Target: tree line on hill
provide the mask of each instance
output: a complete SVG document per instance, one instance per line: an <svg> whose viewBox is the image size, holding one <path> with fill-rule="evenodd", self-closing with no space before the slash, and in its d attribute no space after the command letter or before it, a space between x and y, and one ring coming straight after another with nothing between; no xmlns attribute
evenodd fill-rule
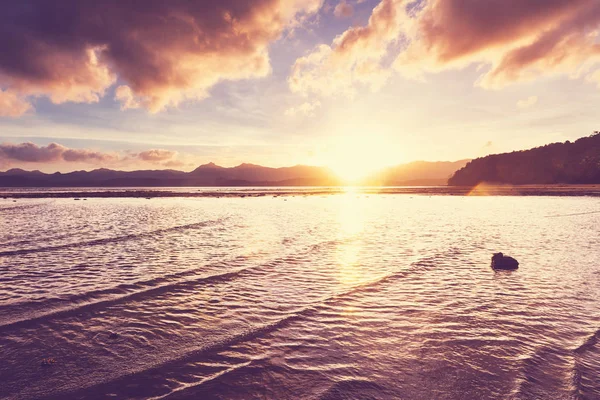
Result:
<svg viewBox="0 0 600 400"><path fill-rule="evenodd" d="M459 170L449 179L448 184L452 186L474 186L480 183L521 185L526 184L600 184L600 131L595 131L592 135L578 139L574 142L554 143L528 150L492 155L472 160L463 168Z"/></svg>

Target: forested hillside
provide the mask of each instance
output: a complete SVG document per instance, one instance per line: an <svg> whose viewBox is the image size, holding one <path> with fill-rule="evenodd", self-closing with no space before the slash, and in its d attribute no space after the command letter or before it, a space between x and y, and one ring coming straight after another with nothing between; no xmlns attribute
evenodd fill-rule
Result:
<svg viewBox="0 0 600 400"><path fill-rule="evenodd" d="M491 155L473 160L463 168L459 170L449 179L448 184L455 186L473 186L483 182L505 184L550 184L554 183L571 184L600 184L600 132L596 131L591 136L582 138L574 142L555 143L523 151L517 151L510 153Z"/></svg>

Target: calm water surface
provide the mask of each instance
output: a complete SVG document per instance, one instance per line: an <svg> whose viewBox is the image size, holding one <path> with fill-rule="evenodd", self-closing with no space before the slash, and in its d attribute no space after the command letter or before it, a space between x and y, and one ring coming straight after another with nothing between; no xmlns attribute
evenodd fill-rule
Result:
<svg viewBox="0 0 600 400"><path fill-rule="evenodd" d="M351 193L319 196L224 198L87 199L0 200L0 398L103 399L107 398L286 399L600 399L600 199L591 197L486 197L375 195ZM495 251L507 252L522 263L517 272L493 273L488 264ZM52 357L57 363L44 367L40 362Z"/></svg>

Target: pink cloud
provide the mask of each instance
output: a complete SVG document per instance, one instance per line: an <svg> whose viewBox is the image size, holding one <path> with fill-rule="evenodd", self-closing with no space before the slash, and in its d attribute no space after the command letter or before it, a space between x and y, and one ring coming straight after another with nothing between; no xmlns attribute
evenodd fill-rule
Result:
<svg viewBox="0 0 600 400"><path fill-rule="evenodd" d="M114 162L119 160L119 156L113 153L107 153L85 149L71 149L57 143L51 143L46 146L39 146L30 142L16 144L6 143L0 144L0 159L6 162L20 162L41 163L62 161L69 162L80 162L103 163Z"/></svg>
<svg viewBox="0 0 600 400"><path fill-rule="evenodd" d="M12 92L10 91L2 91L0 88L0 117L19 117L23 115L27 112L32 109L32 105Z"/></svg>
<svg viewBox="0 0 600 400"><path fill-rule="evenodd" d="M598 42L600 23L600 3L596 0L489 0L484 2L476 0L431 0L414 17L406 16L408 29L404 32L410 43L406 51L398 56L395 65L398 70L408 75L417 75L424 72L434 72L449 68L460 68L474 63L489 66L489 71L481 75L478 85L489 88L500 88L511 83L533 79L547 74L564 74L575 77L584 73L590 66L599 61L600 49Z"/></svg>
<svg viewBox="0 0 600 400"><path fill-rule="evenodd" d="M530 80L549 75L563 75L573 78L583 77L592 82L599 82L597 67L600 63L600 2L596 0L434 0L419 2L408 2L401 0L381 0L365 26L351 27L334 39L331 45L320 45L310 53L296 60L289 78L290 90L305 95L354 95L361 84L377 91L395 71L409 78L424 79L428 73L435 73L449 69L463 68L475 64L483 72L473 83L486 88L497 89L512 83ZM393 60L391 69L388 63Z"/></svg>
<svg viewBox="0 0 600 400"><path fill-rule="evenodd" d="M152 149L146 151L140 152L137 156L140 160L147 161L156 162L170 160L177 156L177 152L168 150L160 149Z"/></svg>
<svg viewBox="0 0 600 400"><path fill-rule="evenodd" d="M147 164L172 167L189 165L180 158L178 152L164 149L152 149L140 152L107 152L83 148L70 148L57 143L51 143L46 146L40 146L30 142L24 143L0 143L0 165L6 166L11 165L55 163L74 163L107 166L119 166Z"/></svg>
<svg viewBox="0 0 600 400"><path fill-rule="evenodd" d="M115 95L114 100L115 100L121 103L121 110L134 109L138 108L141 106L139 102L136 98L132 90L129 86L125 85L120 85L115 91Z"/></svg>
<svg viewBox="0 0 600 400"><path fill-rule="evenodd" d="M116 93L117 100L122 101L124 108L144 107L155 112L189 99L207 98L209 89L221 80L236 80L264 77L271 72L268 50L269 44L297 23L299 19L318 10L323 0L195 0L147 0L142 3L111 0L99 2L95 0L67 0L61 1L27 0L3 4L0 16L0 88L7 88L22 99L29 96L47 96L53 103L98 101L118 79L123 83Z"/></svg>
<svg viewBox="0 0 600 400"><path fill-rule="evenodd" d="M335 38L331 46L323 44L318 46L309 54L296 60L288 81L291 91L305 95L313 94L330 96L335 95L354 96L356 92L356 85L363 85L377 91L389 77L390 71L383 67L381 61L386 54L391 43L396 40L401 31L400 20L398 13L401 8L399 0L382 0L375 8L366 25L350 28Z"/></svg>
<svg viewBox="0 0 600 400"><path fill-rule="evenodd" d="M350 4L348 4L346 0L341 0L336 6L334 9L334 15L339 18L348 18L352 16L354 12L354 7Z"/></svg>

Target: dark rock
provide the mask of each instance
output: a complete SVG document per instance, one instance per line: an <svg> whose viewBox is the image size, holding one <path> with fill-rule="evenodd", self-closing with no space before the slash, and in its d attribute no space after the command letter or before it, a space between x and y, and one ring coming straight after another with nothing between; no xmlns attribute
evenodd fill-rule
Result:
<svg viewBox="0 0 600 400"><path fill-rule="evenodd" d="M492 258L491 267L495 270L514 270L518 269L519 264L517 260L513 258L508 256L504 256L503 253L495 253Z"/></svg>
<svg viewBox="0 0 600 400"><path fill-rule="evenodd" d="M41 361L41 366L45 367L49 367L55 364L56 364L56 360L52 358L46 358Z"/></svg>

